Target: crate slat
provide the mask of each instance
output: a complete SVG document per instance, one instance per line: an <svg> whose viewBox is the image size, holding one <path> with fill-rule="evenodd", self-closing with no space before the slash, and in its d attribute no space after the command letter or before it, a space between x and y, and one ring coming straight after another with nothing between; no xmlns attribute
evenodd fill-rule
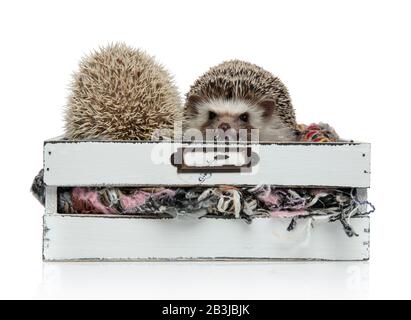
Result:
<svg viewBox="0 0 411 320"><path fill-rule="evenodd" d="M253 167L251 173L213 173L209 175L202 173L177 173L177 169L170 162L171 155L182 145L178 143L109 142L99 141L58 141L46 141L44 148L44 155L45 183L50 186L99 186L112 185L116 186L151 185L196 185L200 184L211 185L227 184L240 185L270 184L281 186L325 186L348 187L369 187L370 179L370 145L366 143L335 143L321 144L299 143L283 143L252 145L252 150L259 155L260 160L257 166Z"/></svg>
<svg viewBox="0 0 411 320"><path fill-rule="evenodd" d="M45 261L98 261L169 260L232 260L285 259L308 260L367 260L369 256L369 217L354 218L350 221L360 236L348 238L339 222L326 222L314 221L313 228L309 227L308 220L299 220L295 230L290 232L286 230L290 220L277 218L256 218L249 225L242 220L209 218L201 219L144 219L114 216L103 216L97 217L53 214L44 216L44 249L43 256Z"/></svg>

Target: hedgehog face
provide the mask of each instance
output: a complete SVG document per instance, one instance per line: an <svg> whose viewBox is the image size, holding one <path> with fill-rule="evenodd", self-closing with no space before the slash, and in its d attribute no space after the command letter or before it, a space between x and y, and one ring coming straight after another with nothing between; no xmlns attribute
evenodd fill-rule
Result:
<svg viewBox="0 0 411 320"><path fill-rule="evenodd" d="M202 140L228 140L232 141L245 140L263 141L282 140L292 140L292 130L280 121L280 118L276 116L274 101L268 100L262 100L258 102L247 101L240 99L215 99L207 101L197 101L190 110L186 110L186 116L185 129L196 129L201 132Z"/></svg>
<svg viewBox="0 0 411 320"><path fill-rule="evenodd" d="M194 82L186 96L184 129L186 129L184 138L190 137L198 140L194 133L186 134L188 129L193 128L200 132L208 128L221 130L225 133L229 130L237 131L243 129L259 129L258 139L252 133L251 140L268 141L297 141L295 131L297 126L294 111L288 91L284 84L273 74L254 64L239 60L229 60L211 68ZM230 127L227 131L223 130Z"/></svg>

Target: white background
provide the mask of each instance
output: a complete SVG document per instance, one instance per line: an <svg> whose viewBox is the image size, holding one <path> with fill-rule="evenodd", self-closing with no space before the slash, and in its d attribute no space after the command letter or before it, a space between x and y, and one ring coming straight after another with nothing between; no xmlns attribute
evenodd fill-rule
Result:
<svg viewBox="0 0 411 320"><path fill-rule="evenodd" d="M204 1L102 1L15 1L0 1L0 118L1 142L0 298L307 298L411 298L411 209L409 138L411 67L411 9L409 1L316 1L239 1L208 0ZM186 92L193 81L210 67L226 59L237 58L248 60L264 67L280 77L290 90L299 122L306 123L323 121L332 124L342 136L372 143L372 185L369 198L378 208L372 218L371 241L371 259L369 263L241 263L44 264L41 260L42 207L29 192L32 179L42 165L42 140L62 134L62 111L66 101L71 72L75 71L80 57L94 48L114 41L123 41L133 46L146 49L171 70L182 93Z"/></svg>

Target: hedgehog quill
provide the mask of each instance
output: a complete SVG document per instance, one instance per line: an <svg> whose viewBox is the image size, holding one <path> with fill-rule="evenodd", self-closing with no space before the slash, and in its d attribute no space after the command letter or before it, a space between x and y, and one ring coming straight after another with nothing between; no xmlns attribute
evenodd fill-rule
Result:
<svg viewBox="0 0 411 320"><path fill-rule="evenodd" d="M181 123L183 113L179 93L169 72L143 51L129 47L124 44L114 44L102 48L83 59L78 70L74 75L65 115L66 125L66 139L101 140L151 140L155 132L159 130L172 132L176 123Z"/></svg>

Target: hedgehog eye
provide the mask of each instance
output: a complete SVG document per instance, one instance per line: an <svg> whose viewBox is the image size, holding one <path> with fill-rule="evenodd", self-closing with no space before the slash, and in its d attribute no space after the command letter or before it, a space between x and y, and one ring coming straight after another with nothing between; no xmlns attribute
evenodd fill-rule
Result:
<svg viewBox="0 0 411 320"><path fill-rule="evenodd" d="M216 118L217 114L215 112L209 111L208 118L209 116L209 120L212 120Z"/></svg>
<svg viewBox="0 0 411 320"><path fill-rule="evenodd" d="M244 113L240 115L239 118L240 120L244 122L248 122L249 118L249 117L248 113Z"/></svg>

